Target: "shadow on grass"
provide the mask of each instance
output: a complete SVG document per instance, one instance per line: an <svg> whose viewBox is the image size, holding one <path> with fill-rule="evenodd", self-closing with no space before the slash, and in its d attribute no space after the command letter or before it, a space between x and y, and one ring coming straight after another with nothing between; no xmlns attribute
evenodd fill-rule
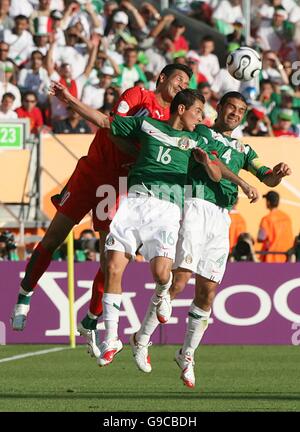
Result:
<svg viewBox="0 0 300 432"><path fill-rule="evenodd" d="M183 398L193 400L197 399L208 400L249 400L300 401L300 393L239 393L233 392L211 393L199 393L199 391L191 390L191 393L185 392L176 392L176 394L171 392L154 393L142 394L136 394L136 392L125 392L121 394L118 392L114 393L110 392L86 392L68 391L56 393L19 393L4 393L0 394L0 399L64 399L76 399L74 400L97 398L109 399L113 400L115 399L148 400L165 400L167 396L168 400L179 400Z"/></svg>

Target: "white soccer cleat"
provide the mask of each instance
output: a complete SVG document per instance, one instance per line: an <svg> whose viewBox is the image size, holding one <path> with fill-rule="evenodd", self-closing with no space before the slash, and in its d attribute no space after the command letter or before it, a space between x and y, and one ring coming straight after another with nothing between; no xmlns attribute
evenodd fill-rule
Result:
<svg viewBox="0 0 300 432"><path fill-rule="evenodd" d="M148 347L152 345L152 342L150 342L146 345L142 345L137 342L136 339L136 333L135 333L130 336L130 337L129 341L131 346L134 359L135 362L137 366L142 372L146 373L150 373L152 370L150 359L150 357L148 354Z"/></svg>
<svg viewBox="0 0 300 432"><path fill-rule="evenodd" d="M174 360L175 360L177 364L182 371L180 377L185 385L190 388L195 388L194 361L193 356L191 355L187 352L186 354L182 354L181 349L180 349L176 351Z"/></svg>
<svg viewBox="0 0 300 432"><path fill-rule="evenodd" d="M87 329L83 326L81 322L80 322L77 327L77 331L79 332L81 336L85 337L87 346L87 352L91 355L89 356L94 357L98 358L100 355L100 350L98 344L98 334L96 330Z"/></svg>
<svg viewBox="0 0 300 432"><path fill-rule="evenodd" d="M97 364L101 367L109 365L113 360L116 354L117 354L123 349L123 345L121 341L119 339L115 340L103 341L100 346L100 355L97 360Z"/></svg>
<svg viewBox="0 0 300 432"><path fill-rule="evenodd" d="M29 305L21 304L16 304L14 307L11 317L10 321L11 323L12 329L18 331L23 331L25 327L26 323L27 315L29 311L30 307Z"/></svg>
<svg viewBox="0 0 300 432"><path fill-rule="evenodd" d="M158 296L157 294L158 300L158 302L156 307L156 311L157 319L158 319L160 323L164 324L164 323L168 322L172 314L172 307L171 300L169 292L167 295L163 296Z"/></svg>

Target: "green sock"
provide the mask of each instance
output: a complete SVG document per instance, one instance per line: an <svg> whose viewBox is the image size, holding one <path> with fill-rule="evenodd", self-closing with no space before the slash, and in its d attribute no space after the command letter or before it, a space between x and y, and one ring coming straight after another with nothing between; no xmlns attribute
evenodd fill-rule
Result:
<svg viewBox="0 0 300 432"><path fill-rule="evenodd" d="M19 294L18 297L17 304L20 304L29 305L31 300L31 295L27 295Z"/></svg>
<svg viewBox="0 0 300 432"><path fill-rule="evenodd" d="M87 314L81 322L84 328L92 330L96 330L97 322L97 317L96 319L92 318L90 318L88 314Z"/></svg>

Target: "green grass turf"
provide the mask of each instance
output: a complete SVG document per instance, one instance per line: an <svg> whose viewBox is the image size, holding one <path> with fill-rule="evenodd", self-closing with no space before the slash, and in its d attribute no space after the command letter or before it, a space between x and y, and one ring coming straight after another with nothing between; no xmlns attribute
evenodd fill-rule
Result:
<svg viewBox="0 0 300 432"><path fill-rule="evenodd" d="M130 349L127 345L110 366L101 369L85 352L85 347L81 346L76 348L8 362L0 363L0 411L34 411L90 411L106 412L129 411L175 412L204 411L300 411L300 351L298 346L201 346L196 355L196 388L192 390L184 386L179 378L180 372L173 359L176 346L161 346L151 347L153 372L145 375L137 369L133 362ZM12 345L0 347L0 359L24 353L54 348L48 345Z"/></svg>

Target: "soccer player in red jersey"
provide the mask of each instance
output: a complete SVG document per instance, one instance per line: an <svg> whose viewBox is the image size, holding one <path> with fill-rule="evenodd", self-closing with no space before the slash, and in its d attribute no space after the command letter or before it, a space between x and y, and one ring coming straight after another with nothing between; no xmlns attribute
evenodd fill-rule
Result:
<svg viewBox="0 0 300 432"><path fill-rule="evenodd" d="M25 326L31 298L38 281L50 264L53 252L60 246L74 226L92 209L94 228L100 235L100 258L101 266L94 280L91 300L88 313L78 326L78 331L86 337L89 354L98 357L100 353L97 344L96 326L98 317L102 314L102 299L104 287L104 274L102 270L105 266L104 247L107 234L109 230L110 219L99 220L97 216L97 207L102 200L97 195L98 187L104 185L111 185L118 195L119 189L119 177L127 176L128 165L134 161L133 157L120 151L117 146L113 144L109 137L109 123L108 118L98 111L87 106L70 94L67 89L60 84L54 83L51 92L64 101L83 117L101 128L108 127L98 130L90 146L88 154L79 160L75 169L67 184L60 195L53 197L52 201L57 208L57 212L41 242L36 247L27 265L25 275L21 283L17 302L12 313L11 323L14 330L23 330ZM192 72L187 66L179 64L170 64L163 69L158 77L156 91L150 91L137 86L125 91L114 108L113 113L123 116L143 115L162 120L168 120L170 104L176 94L188 86Z"/></svg>

